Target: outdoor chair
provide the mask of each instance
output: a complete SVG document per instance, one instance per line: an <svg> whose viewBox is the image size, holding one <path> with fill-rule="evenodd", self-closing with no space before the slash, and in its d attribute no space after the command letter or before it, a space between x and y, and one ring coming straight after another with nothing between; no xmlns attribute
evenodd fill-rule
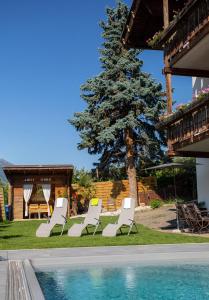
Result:
<svg viewBox="0 0 209 300"><path fill-rule="evenodd" d="M179 223L179 229L183 231L185 228L187 224L186 221L185 212L183 208L183 204L177 203L176 204L176 212Z"/></svg>
<svg viewBox="0 0 209 300"><path fill-rule="evenodd" d="M45 215L48 216L48 205L46 204L39 204L39 209L40 217Z"/></svg>
<svg viewBox="0 0 209 300"><path fill-rule="evenodd" d="M88 228L93 226L95 229L93 233L94 236L99 226L103 227L102 226L100 219L100 215L102 210L102 200L100 199L95 198L90 200L88 211L83 223L79 224L73 224L73 225L68 231L68 236L75 237L79 237L81 236L84 229L86 230L87 234L89 233Z"/></svg>
<svg viewBox="0 0 209 300"><path fill-rule="evenodd" d="M39 205L37 204L29 204L29 220L31 217L31 215L37 215L38 218L40 218L39 209Z"/></svg>
<svg viewBox="0 0 209 300"><path fill-rule="evenodd" d="M104 236L112 237L117 235L117 231L120 230L121 234L123 233L122 230L122 228L129 227L128 236L131 232L133 227L133 225L138 233L138 229L136 224L134 220L135 208L135 200L132 198L125 198L124 200L123 198L121 212L117 222L114 224L108 224L104 229L102 233L103 237Z"/></svg>
<svg viewBox="0 0 209 300"><path fill-rule="evenodd" d="M184 213L185 218L185 222L189 230L189 231L193 232L197 231L198 227L199 228L196 218L193 213L194 212L190 210L192 209L188 207L188 204L183 204L182 206L182 210Z"/></svg>
<svg viewBox="0 0 209 300"><path fill-rule="evenodd" d="M184 212L186 224L188 225L189 230L193 233L200 233L207 232L209 229L209 218L206 211L201 212L197 205L193 202L192 202L181 205Z"/></svg>
<svg viewBox="0 0 209 300"><path fill-rule="evenodd" d="M53 229L56 225L61 225L62 227L61 235L63 234L64 228L67 221L67 217L66 219L67 214L68 204L68 200L65 198L57 198L55 202L55 205L53 213L50 219L49 223L42 223L39 227L36 232L36 236L39 237L49 237Z"/></svg>
<svg viewBox="0 0 209 300"><path fill-rule="evenodd" d="M190 213L190 217L191 221L193 224L193 232L204 233L202 232L207 232L209 229L209 221L208 212L207 210L201 211L195 203L190 203L186 205L187 207L188 212Z"/></svg>

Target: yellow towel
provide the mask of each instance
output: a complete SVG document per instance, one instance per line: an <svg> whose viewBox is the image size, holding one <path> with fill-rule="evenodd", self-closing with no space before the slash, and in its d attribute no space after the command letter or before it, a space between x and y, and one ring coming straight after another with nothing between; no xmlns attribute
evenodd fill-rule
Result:
<svg viewBox="0 0 209 300"><path fill-rule="evenodd" d="M97 198L92 198L91 201L91 205L94 206L98 206L99 199Z"/></svg>

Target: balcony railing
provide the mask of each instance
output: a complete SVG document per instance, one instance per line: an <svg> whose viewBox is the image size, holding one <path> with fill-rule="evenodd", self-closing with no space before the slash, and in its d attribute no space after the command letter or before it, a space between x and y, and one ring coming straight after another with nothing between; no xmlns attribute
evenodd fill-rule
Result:
<svg viewBox="0 0 209 300"><path fill-rule="evenodd" d="M173 114L167 118L163 120L162 124L159 126L167 129L167 136L169 148L169 155L175 155L175 152L179 152L182 148L209 137L209 95L203 100L198 100L194 101L186 108Z"/></svg>
<svg viewBox="0 0 209 300"><path fill-rule="evenodd" d="M165 53L172 62L174 56L185 50L190 48L190 43L194 37L202 31L205 27L205 26L209 24L209 0L190 0L184 8L176 17L170 24L170 25L164 33L158 45L164 45L165 49Z"/></svg>

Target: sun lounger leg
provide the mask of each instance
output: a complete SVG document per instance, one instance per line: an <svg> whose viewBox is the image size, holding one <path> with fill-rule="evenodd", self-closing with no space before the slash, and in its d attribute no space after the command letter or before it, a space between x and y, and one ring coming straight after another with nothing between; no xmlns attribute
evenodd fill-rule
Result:
<svg viewBox="0 0 209 300"><path fill-rule="evenodd" d="M101 231L103 231L103 227L101 221L100 224L99 224L101 228Z"/></svg>
<svg viewBox="0 0 209 300"><path fill-rule="evenodd" d="M128 237L129 236L132 230L133 224L133 222L130 226L128 233Z"/></svg>
<svg viewBox="0 0 209 300"><path fill-rule="evenodd" d="M61 234L62 237L63 233L65 226L65 225L67 223L63 224Z"/></svg>
<svg viewBox="0 0 209 300"><path fill-rule="evenodd" d="M134 225L137 233L138 233L138 228L135 222L134 221Z"/></svg>
<svg viewBox="0 0 209 300"><path fill-rule="evenodd" d="M99 225L98 223L95 227L95 229L93 233L93 237L95 235Z"/></svg>
<svg viewBox="0 0 209 300"><path fill-rule="evenodd" d="M95 227L95 231L94 229L93 237L95 235L97 230L99 227L100 225L102 231L103 229L101 222L102 221L98 221L98 222Z"/></svg>

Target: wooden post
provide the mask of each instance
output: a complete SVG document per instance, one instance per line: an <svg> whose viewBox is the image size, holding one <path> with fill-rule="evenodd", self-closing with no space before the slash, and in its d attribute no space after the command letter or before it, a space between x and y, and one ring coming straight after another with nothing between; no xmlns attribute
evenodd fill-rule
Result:
<svg viewBox="0 0 209 300"><path fill-rule="evenodd" d="M169 25L169 9L168 0L163 0L163 11L164 25L164 29L166 29Z"/></svg>
<svg viewBox="0 0 209 300"><path fill-rule="evenodd" d="M166 86L167 104L167 113L170 114L172 113L172 89L171 74L167 74L166 72L165 76L166 82ZM163 13L164 25L164 29L166 29L169 25L169 7L168 0L163 0ZM168 58L166 55L164 58L165 67L169 67L170 66L169 63Z"/></svg>
<svg viewBox="0 0 209 300"><path fill-rule="evenodd" d="M0 221L3 221L5 219L5 215L4 200L4 194L3 187L0 186Z"/></svg>
<svg viewBox="0 0 209 300"><path fill-rule="evenodd" d="M10 183L9 185L8 192L8 204L11 205L12 205L12 195L13 187Z"/></svg>
<svg viewBox="0 0 209 300"><path fill-rule="evenodd" d="M138 197L137 188L137 184L136 171L134 159L134 146L133 133L132 129L126 129L125 134L126 154L126 164L128 179L129 181L130 197L135 199L135 202L136 206L140 205L140 200Z"/></svg>
<svg viewBox="0 0 209 300"><path fill-rule="evenodd" d="M71 193L70 184L69 186L70 182L71 181L68 181L67 188L68 203L68 217L70 217L70 208L71 202L70 204Z"/></svg>

